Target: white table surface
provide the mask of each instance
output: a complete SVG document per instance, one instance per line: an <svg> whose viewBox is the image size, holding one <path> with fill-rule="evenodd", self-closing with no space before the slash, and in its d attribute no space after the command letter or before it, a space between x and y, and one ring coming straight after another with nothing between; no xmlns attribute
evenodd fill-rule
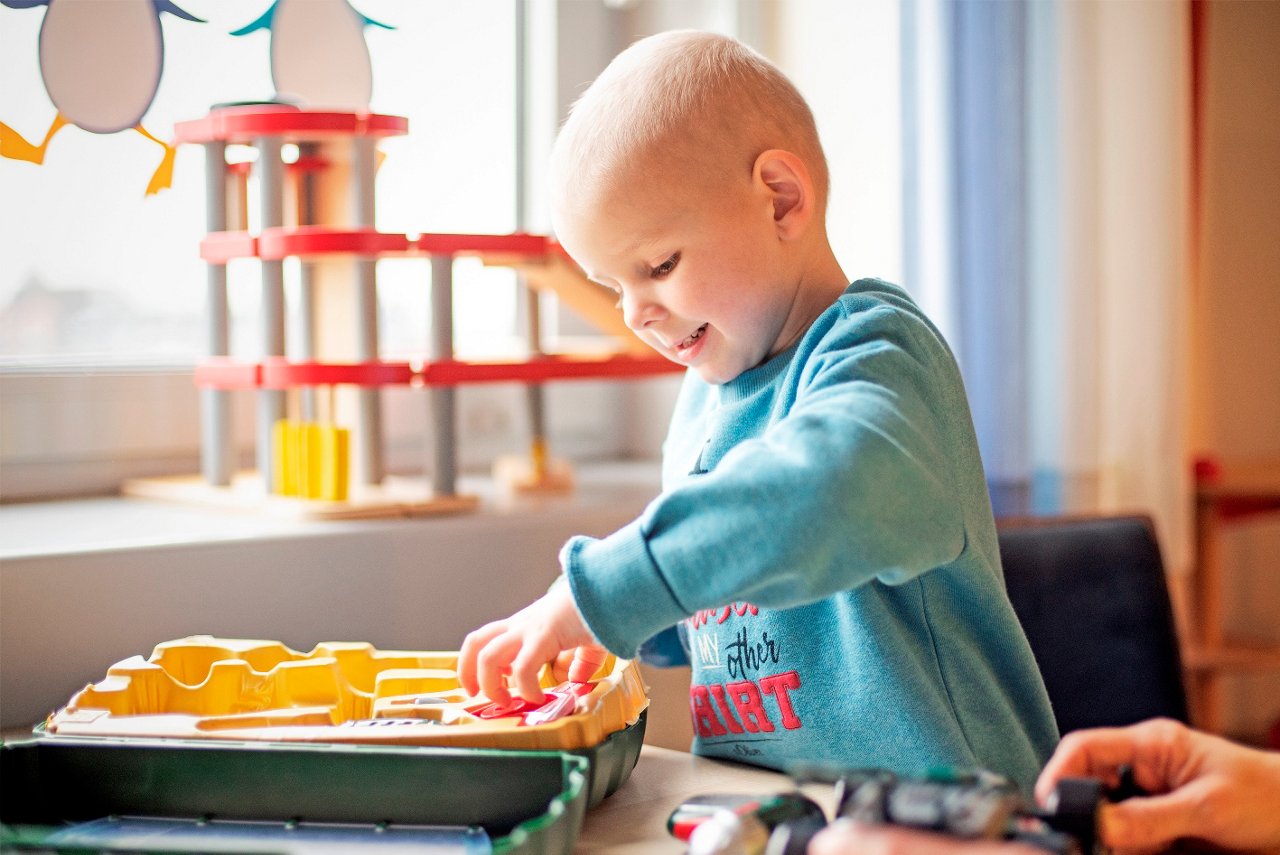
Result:
<svg viewBox="0 0 1280 855"><path fill-rule="evenodd" d="M629 778L618 791L588 811L574 851L580 855L639 855L643 853L684 853L686 845L667 834L666 822L673 809L690 796L719 793L770 794L795 789L793 782L785 775L748 766L703 758L687 753L645 745ZM807 785L802 790L830 813L832 792L831 786Z"/></svg>

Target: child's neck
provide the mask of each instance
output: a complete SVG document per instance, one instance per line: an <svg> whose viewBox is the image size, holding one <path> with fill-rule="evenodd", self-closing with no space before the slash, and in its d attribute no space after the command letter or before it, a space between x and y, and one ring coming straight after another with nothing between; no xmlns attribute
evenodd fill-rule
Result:
<svg viewBox="0 0 1280 855"><path fill-rule="evenodd" d="M795 284L794 298L786 326L788 335L770 355L780 352L800 339L816 319L834 303L850 284L826 241L822 240L812 251L796 257L796 270L792 280Z"/></svg>
<svg viewBox="0 0 1280 855"><path fill-rule="evenodd" d="M846 290L850 281L843 271L828 242L824 237L804 256L797 280L797 304L808 309L802 312L807 318L806 327L824 311Z"/></svg>

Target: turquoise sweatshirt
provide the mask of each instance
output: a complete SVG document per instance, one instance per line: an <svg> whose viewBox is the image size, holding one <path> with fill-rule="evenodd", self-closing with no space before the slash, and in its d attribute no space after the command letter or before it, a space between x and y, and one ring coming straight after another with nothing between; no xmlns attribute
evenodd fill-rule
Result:
<svg viewBox="0 0 1280 855"><path fill-rule="evenodd" d="M1006 775L1028 791L1058 738L1044 684L1004 589L992 511L961 376L944 339L904 291L885 282L867 279L853 283L794 346L719 387L687 374L664 447L663 491L635 521L607 538L573 537L560 557L578 609L595 636L613 653L632 658L646 640L677 626L692 666L691 707L695 752L782 769L796 762L830 762L917 775L937 766L982 767Z"/></svg>

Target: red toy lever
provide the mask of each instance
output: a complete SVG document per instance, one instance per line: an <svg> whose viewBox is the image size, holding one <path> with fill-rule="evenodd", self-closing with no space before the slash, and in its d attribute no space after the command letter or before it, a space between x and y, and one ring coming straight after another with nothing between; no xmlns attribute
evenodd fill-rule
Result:
<svg viewBox="0 0 1280 855"><path fill-rule="evenodd" d="M523 724L529 725L547 723L558 719L572 713L576 705L576 698L590 693L597 684L566 681L544 692L546 697L542 703L534 703L518 698L507 704L492 703L470 711L480 719L492 719L516 716L524 716Z"/></svg>

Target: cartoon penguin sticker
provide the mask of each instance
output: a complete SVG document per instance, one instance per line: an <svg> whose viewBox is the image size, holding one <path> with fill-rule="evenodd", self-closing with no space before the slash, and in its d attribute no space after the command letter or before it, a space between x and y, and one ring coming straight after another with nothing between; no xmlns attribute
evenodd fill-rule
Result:
<svg viewBox="0 0 1280 855"><path fill-rule="evenodd" d="M372 65L362 29L368 25L394 29L359 13L344 0L276 0L258 20L230 33L239 37L263 28L271 31L270 49L272 78L279 98L310 108L368 112L372 90Z"/></svg>
<svg viewBox="0 0 1280 855"><path fill-rule="evenodd" d="M166 12L189 21L205 23L168 0L118 0L108 3L97 0L0 0L0 4L16 10L47 5L39 36L39 61L44 88L58 111L39 146L32 143L8 126L0 122L0 156L42 164L49 142L67 123L96 134L110 134L131 128L161 146L165 152L146 189L148 196L171 185L175 149L150 133L140 124L156 93L163 68L164 48L159 15Z"/></svg>

